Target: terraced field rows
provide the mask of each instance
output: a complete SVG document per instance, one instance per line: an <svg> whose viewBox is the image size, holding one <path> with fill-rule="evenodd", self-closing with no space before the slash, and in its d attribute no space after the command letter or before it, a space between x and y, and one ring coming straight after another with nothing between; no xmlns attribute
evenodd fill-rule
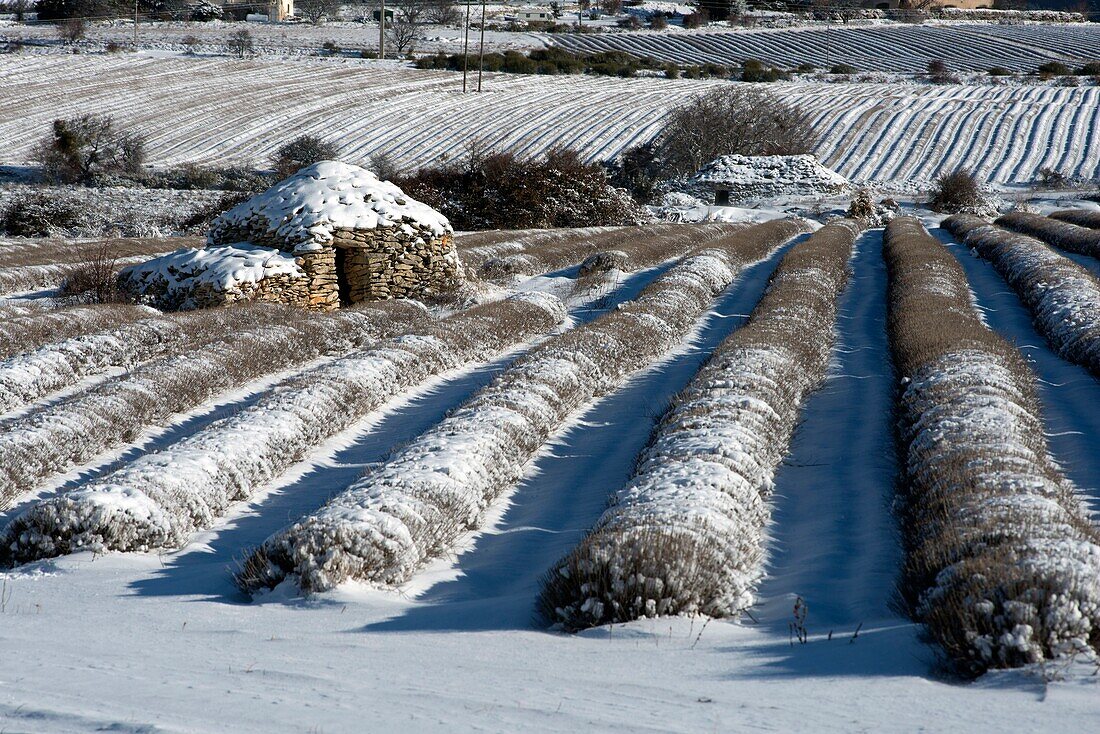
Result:
<svg viewBox="0 0 1100 734"><path fill-rule="evenodd" d="M996 65L1018 71L1033 71L1041 63L1052 60L1084 62L1100 57L1100 31L1092 24L1039 24L1025 25L955 24L937 25L840 27L701 33L557 34L544 36L545 42L579 52L616 50L683 64L736 64L748 59L758 59L787 69L805 63L827 68L832 64L847 63L862 71L924 72L929 60L942 59L956 69L984 71Z"/></svg>
<svg viewBox="0 0 1100 734"><path fill-rule="evenodd" d="M83 396L62 396L55 407L0 425L6 499L19 506L0 535L0 563L18 564L88 549L136 551L215 544L220 566L192 578L192 592L227 582L224 563L248 551L235 583L249 593L323 592L351 580L416 594L438 582L452 552L473 549L475 559L425 604L394 612L393 626L416 625L421 613L500 619L527 628L538 595L531 578L549 570L567 593L542 598L544 614L572 628L680 612L725 616L748 610L773 632L790 618L772 602L831 606L827 623L856 626L869 614L888 627L906 624L887 604L895 577L903 575L913 618L926 624L965 673L1037 662L1096 648L1099 536L1084 497L1100 493L1100 470L1089 455L1072 472L1082 491L1061 472L1063 434L1088 447L1100 437L1100 423L1066 411L1069 390L1053 379L1041 388L1013 343L1023 344L1020 333L997 334L976 316L966 269L913 218L893 222L883 256L875 245L883 233L839 221L790 246L767 287L759 274L731 289L728 284L805 227L789 220L722 232L712 227L638 228L675 251L695 232L702 248L659 272L620 303L602 306L592 320L546 333L564 312L552 297L537 293L464 311L433 323L409 303L373 305L411 310L388 326L403 335L376 345L387 326L361 323L361 340L319 364L302 362L320 349L280 363L294 372L270 382L217 418L56 488L42 486L56 472L135 438L119 428L106 440L80 423L113 396L109 381ZM517 339L525 345L479 393L417 393L434 419L387 434L375 428L392 418L393 404L439 371L492 357ZM905 434L901 466L860 454L847 432L865 422L882 452L892 449L885 385L897 387ZM798 546L802 578L825 579L766 597L767 555L778 541ZM800 410L822 380L876 380L871 393L843 389L831 412ZM828 430L848 442L839 450L801 446L809 472L774 472L799 434L820 440ZM856 573L835 555L861 547L868 537L883 553L873 573ZM596 477L564 484L540 459L562 444L571 447L560 459ZM842 501L837 463L866 462L857 501ZM374 444L366 463L328 461L331 440ZM561 256L568 239L524 233L519 247L547 247L546 264ZM623 430L622 399L640 403L662 422L643 451L653 421L636 418ZM784 502L804 503L824 521L802 525L772 511ZM534 480L541 498L510 518L517 484ZM884 522L898 472L909 501L895 522ZM982 243L979 254L992 261L1026 236ZM236 507L255 497L258 522L242 534ZM315 475L310 486L282 478L312 461ZM478 554L497 521L505 544ZM581 540L585 527L596 531L565 564L553 563ZM1008 277L1023 299L1044 285ZM1089 334L1088 325L1066 322L1059 327L1070 337ZM1060 423L1046 423L1043 406L1051 394ZM168 408L142 409L146 421L164 421ZM1054 350L1030 344L1046 370ZM603 449L622 439L631 447L625 457ZM587 231L594 245L623 232ZM487 234L473 246L493 248L503 241ZM747 324L724 320L740 318L764 291ZM824 599L831 586L855 599ZM355 319L355 311L311 319ZM267 504L282 489L292 502ZM669 529L673 534L653 544L654 532ZM601 521L608 493L616 499ZM858 365L866 374L837 374Z"/></svg>
<svg viewBox="0 0 1100 734"><path fill-rule="evenodd" d="M728 85L723 81L489 75L484 95L461 95L459 77L449 73L305 60L277 62L99 56L0 58L0 109L19 110L19 115L0 115L0 136L9 142L1 154L5 163L24 163L53 118L101 111L148 135L150 159L157 164L261 161L271 154L287 128L337 139L347 161L363 161L374 153L386 153L400 163L418 165L462 155L472 140L532 155L557 145L576 148L589 160L610 160L626 148L654 137L670 108L707 89ZM771 87L781 96L806 110L821 138L817 153L824 163L854 181L875 183L887 190L925 184L942 171L964 166L996 184L1032 182L1044 166L1084 179L1100 176L1100 87L790 83Z"/></svg>

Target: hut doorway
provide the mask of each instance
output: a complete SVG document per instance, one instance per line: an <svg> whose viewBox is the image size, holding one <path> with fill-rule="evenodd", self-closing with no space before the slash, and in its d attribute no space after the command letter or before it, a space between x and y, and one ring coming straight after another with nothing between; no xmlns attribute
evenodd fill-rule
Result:
<svg viewBox="0 0 1100 734"><path fill-rule="evenodd" d="M347 249L338 246L335 250L335 266L340 307L351 306L351 287L347 272Z"/></svg>

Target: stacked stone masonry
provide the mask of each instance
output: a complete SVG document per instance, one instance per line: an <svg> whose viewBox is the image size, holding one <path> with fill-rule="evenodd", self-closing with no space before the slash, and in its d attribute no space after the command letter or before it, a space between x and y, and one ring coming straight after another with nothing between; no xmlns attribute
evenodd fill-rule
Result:
<svg viewBox="0 0 1100 734"><path fill-rule="evenodd" d="M253 219L244 226L222 227L211 232L211 245L245 241L259 246L275 248L296 253L296 261L306 274L305 280L285 277L261 280L255 298L300 305L316 310L329 311L360 302L398 298L424 298L453 290L463 275L451 235L437 237L411 220L398 226L364 230L336 229L328 243L291 243L281 240L264 219ZM343 304L341 297L341 270L346 283ZM343 251L339 269L337 249Z"/></svg>

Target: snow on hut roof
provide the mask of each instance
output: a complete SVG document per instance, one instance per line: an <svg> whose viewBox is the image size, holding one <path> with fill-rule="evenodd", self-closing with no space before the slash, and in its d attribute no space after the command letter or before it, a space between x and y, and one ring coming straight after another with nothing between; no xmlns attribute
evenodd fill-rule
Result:
<svg viewBox="0 0 1100 734"><path fill-rule="evenodd" d="M294 257L275 249L254 246L248 243L236 243L229 245L209 247L196 249L184 248L124 269L122 275L147 285L155 280L163 280L169 293L173 294L181 288L192 289L198 284L208 284L221 291L236 290L244 283L255 283L263 278L278 275L286 275L293 278L304 277L305 273L296 263Z"/></svg>
<svg viewBox="0 0 1100 734"><path fill-rule="evenodd" d="M242 203L215 219L211 232L212 242L219 227L241 224L257 217L266 218L270 227L280 239L301 251L310 249L310 244L330 242L335 229L362 230L416 223L438 237L452 232L449 221L436 210L406 195L393 183L380 180L374 173L361 167L334 161L322 161L306 167L262 193Z"/></svg>
<svg viewBox="0 0 1100 734"><path fill-rule="evenodd" d="M752 156L730 155L718 158L700 169L692 179L693 183L701 184L716 188L727 188L735 192L757 192L767 195L796 195L806 193L830 193L845 190L851 185L844 177L820 164L813 155L768 156Z"/></svg>

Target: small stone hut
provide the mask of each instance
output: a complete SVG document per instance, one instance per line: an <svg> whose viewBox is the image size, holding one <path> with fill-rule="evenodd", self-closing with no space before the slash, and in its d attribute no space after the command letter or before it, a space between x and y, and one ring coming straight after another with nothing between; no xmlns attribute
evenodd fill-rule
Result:
<svg viewBox="0 0 1100 734"><path fill-rule="evenodd" d="M333 161L323 161L310 166L214 219L200 259L191 250L172 254L123 271L122 286L149 296L145 299L162 307L198 307L242 300L276 301L326 311L363 301L430 296L454 289L463 276L447 219L434 209L405 195L395 184L381 180L366 169ZM247 269L226 264L248 262ZM196 270L195 262L206 263Z"/></svg>

